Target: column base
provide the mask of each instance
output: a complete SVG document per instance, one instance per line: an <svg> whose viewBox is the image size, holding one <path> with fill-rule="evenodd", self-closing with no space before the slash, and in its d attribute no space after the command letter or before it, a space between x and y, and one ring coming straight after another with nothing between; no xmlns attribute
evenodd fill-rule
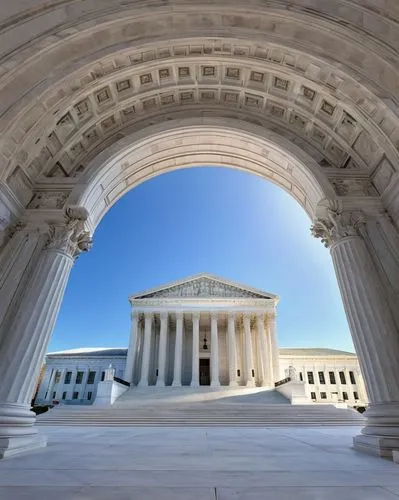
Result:
<svg viewBox="0 0 399 500"><path fill-rule="evenodd" d="M248 381L247 381L245 385L245 387L255 387L255 382L252 380Z"/></svg>
<svg viewBox="0 0 399 500"><path fill-rule="evenodd" d="M220 381L211 381L210 387L220 387Z"/></svg>
<svg viewBox="0 0 399 500"><path fill-rule="evenodd" d="M362 430L360 435L356 436L353 441L353 445L356 450L386 458L393 459L393 450L399 450L399 402L390 402L388 403L371 403L368 407L365 413L367 420L366 425Z"/></svg>
<svg viewBox="0 0 399 500"><path fill-rule="evenodd" d="M360 435L353 437L353 446L355 450L365 453L370 454L381 457L395 460L399 462L399 438L397 437L364 435L360 434ZM396 458L393 457L395 453Z"/></svg>
<svg viewBox="0 0 399 500"><path fill-rule="evenodd" d="M173 387L180 387L182 386L181 382L175 381L173 381L172 386Z"/></svg>
<svg viewBox="0 0 399 500"><path fill-rule="evenodd" d="M46 446L47 442L46 438L40 435L34 425L37 416L31 411L28 405L9 403L4 403L0 405L0 458L4 458L21 454Z"/></svg>
<svg viewBox="0 0 399 500"><path fill-rule="evenodd" d="M141 381L141 379L137 385L137 387L148 387L149 385L147 381Z"/></svg>
<svg viewBox="0 0 399 500"><path fill-rule="evenodd" d="M229 382L229 387L237 387L238 385L237 381L233 381Z"/></svg>
<svg viewBox="0 0 399 500"><path fill-rule="evenodd" d="M165 385L165 381L161 380L162 381L158 380L157 381L155 385L157 387L165 387L166 383Z"/></svg>
<svg viewBox="0 0 399 500"><path fill-rule="evenodd" d="M198 381L192 381L190 385L190 386L194 388L198 388L200 386Z"/></svg>

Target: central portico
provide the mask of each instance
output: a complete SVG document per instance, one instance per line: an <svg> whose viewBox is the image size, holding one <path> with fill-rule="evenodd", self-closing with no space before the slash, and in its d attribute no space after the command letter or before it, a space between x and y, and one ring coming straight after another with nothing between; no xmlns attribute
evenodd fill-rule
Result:
<svg viewBox="0 0 399 500"><path fill-rule="evenodd" d="M200 274L131 296L132 318L129 348L124 379L134 385L145 387L150 385L174 387L208 385L215 387L223 386L270 387L280 378L278 346L276 338L276 306L279 300L276 295L235 283L207 274Z"/></svg>

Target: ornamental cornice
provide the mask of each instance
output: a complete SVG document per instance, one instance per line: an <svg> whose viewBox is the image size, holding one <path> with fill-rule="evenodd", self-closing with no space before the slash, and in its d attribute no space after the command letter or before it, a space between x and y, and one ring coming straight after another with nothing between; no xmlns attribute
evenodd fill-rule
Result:
<svg viewBox="0 0 399 500"><path fill-rule="evenodd" d="M173 299L153 299L132 301L132 307L145 310L147 308L155 307L166 308L170 310L177 310L183 308L195 310L197 308L202 308L212 306L224 308L227 310L229 307L236 306L248 307L259 306L268 310L274 310L275 304L273 299L238 299L231 298L227 299L222 298L218 299L204 298L197 299L194 298L190 299L179 300Z"/></svg>

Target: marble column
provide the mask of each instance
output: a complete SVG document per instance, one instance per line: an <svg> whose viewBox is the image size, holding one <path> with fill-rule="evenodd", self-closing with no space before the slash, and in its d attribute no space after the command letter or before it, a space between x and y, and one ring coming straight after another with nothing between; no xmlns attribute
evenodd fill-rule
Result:
<svg viewBox="0 0 399 500"><path fill-rule="evenodd" d="M266 317L266 334L267 354L266 353L267 358L268 372L267 370L269 385L269 386L274 387L275 387L275 381L278 381L274 378L273 355L273 351L270 332L270 319L267 314Z"/></svg>
<svg viewBox="0 0 399 500"><path fill-rule="evenodd" d="M367 422L360 435L354 438L355 449L392 458L392 449L399 449L399 337L396 322L386 299L384 285L358 227L366 222L364 214L357 212L345 212L329 209L326 217L317 220L312 227L313 235L320 238L325 245L330 248L339 286L357 354L367 387L370 403L366 413Z"/></svg>
<svg viewBox="0 0 399 500"><path fill-rule="evenodd" d="M269 374L268 366L270 362L268 358L268 348L266 335L264 323L264 314L257 314L256 318L257 324L258 346L260 353L260 357L262 369L261 376L261 385L264 386L270 385Z"/></svg>
<svg viewBox="0 0 399 500"><path fill-rule="evenodd" d="M276 326L276 313L274 312L269 319L269 331L271 348L272 354L272 358L271 360L273 368L273 377L272 386L276 382L281 378L280 373L279 351L277 339Z"/></svg>
<svg viewBox="0 0 399 500"><path fill-rule="evenodd" d="M246 384L247 387L252 387L255 385L254 378L252 374L253 366L254 365L253 360L252 338L251 333L251 316L248 314L244 314L243 319L244 326L245 346L245 352Z"/></svg>
<svg viewBox="0 0 399 500"><path fill-rule="evenodd" d="M139 387L146 387L150 384L148 380L149 374L150 360L151 348L152 326L153 316L153 312L145 312L144 315L145 320L144 333L144 342L142 363L140 380L138 384Z"/></svg>
<svg viewBox="0 0 399 500"><path fill-rule="evenodd" d="M46 445L45 439L39 436L33 425L35 421L35 414L30 411L30 402L61 303L74 260L80 252L88 250L91 244L91 240L85 228L85 221L88 215L86 210L79 207L70 207L66 210L65 223L49 224L46 244L26 279L23 292L13 304L12 315L1 324L0 367L0 457L12 455Z"/></svg>
<svg viewBox="0 0 399 500"><path fill-rule="evenodd" d="M131 315L131 327L129 345L126 364L124 374L124 380L129 383L133 385L135 366L137 357L138 331L139 314L137 311L133 311Z"/></svg>
<svg viewBox="0 0 399 500"><path fill-rule="evenodd" d="M18 294L19 290L23 290L29 277L30 272L36 263L40 253L46 243L48 236L48 224L19 223L15 225L12 230L14 234L10 239L0 254L0 325L5 321L7 313L12 315L12 310L11 305L14 297ZM0 342L1 340L1 329L0 331Z"/></svg>
<svg viewBox="0 0 399 500"><path fill-rule="evenodd" d="M193 313L192 317L193 325L193 337L192 360L192 374L191 387L199 387L199 345L200 339L199 341L200 319L200 313Z"/></svg>
<svg viewBox="0 0 399 500"><path fill-rule="evenodd" d="M228 345L229 367L229 385L234 387L238 385L237 380L237 358L236 335L235 326L236 316L234 312L230 312L232 313L228 313Z"/></svg>
<svg viewBox="0 0 399 500"><path fill-rule="evenodd" d="M219 372L219 361L218 338L218 313L211 313L211 387L220 387Z"/></svg>
<svg viewBox="0 0 399 500"><path fill-rule="evenodd" d="M160 317L160 335L158 357L158 375L156 383L157 386L165 386L166 360L167 347L168 319L168 312L161 312Z"/></svg>
<svg viewBox="0 0 399 500"><path fill-rule="evenodd" d="M173 379L172 386L176 387L180 387L182 385L181 381L182 367L182 361L183 339L183 312L176 312L176 334L175 345L174 368L174 374Z"/></svg>

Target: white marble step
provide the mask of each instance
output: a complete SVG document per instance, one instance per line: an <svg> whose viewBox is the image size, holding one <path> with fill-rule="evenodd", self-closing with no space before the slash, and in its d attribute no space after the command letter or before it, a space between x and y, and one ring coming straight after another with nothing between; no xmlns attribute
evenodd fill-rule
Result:
<svg viewBox="0 0 399 500"><path fill-rule="evenodd" d="M105 408L64 406L56 408L38 417L38 424L47 425L129 426L250 426L255 427L280 426L358 425L364 424L364 418L358 413L350 409L338 409L330 405L311 405L301 406L256 404L252 405L242 404L230 404L218 401L204 403L168 405L143 405L134 409L117 407Z"/></svg>
<svg viewBox="0 0 399 500"><path fill-rule="evenodd" d="M152 386L144 388L133 387L120 396L114 403L113 407L134 408L142 406L177 403L190 403L219 401L223 400L233 403L258 404L289 404L286 398L273 388L266 387L256 387L252 388L223 386L219 388L212 388L205 386L196 388L186 387L161 387Z"/></svg>

